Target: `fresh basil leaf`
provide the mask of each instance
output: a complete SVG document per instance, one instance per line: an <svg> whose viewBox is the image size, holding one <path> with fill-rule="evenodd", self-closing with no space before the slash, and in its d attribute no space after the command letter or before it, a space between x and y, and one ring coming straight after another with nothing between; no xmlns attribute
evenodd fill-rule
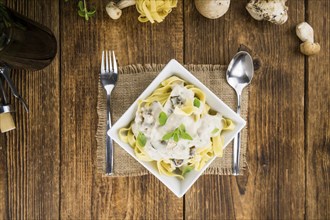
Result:
<svg viewBox="0 0 330 220"><path fill-rule="evenodd" d="M141 132L140 131L137 137L137 141L140 146L143 147L146 145L147 139L143 133Z"/></svg>
<svg viewBox="0 0 330 220"><path fill-rule="evenodd" d="M178 133L174 133L173 138L175 142L178 142L179 141L179 137Z"/></svg>
<svg viewBox="0 0 330 220"><path fill-rule="evenodd" d="M182 123L179 127L179 130L183 132L185 132L185 127Z"/></svg>
<svg viewBox="0 0 330 220"><path fill-rule="evenodd" d="M182 171L182 176L183 176L188 173L192 171L193 169L193 167L189 166L188 166L184 167L184 169Z"/></svg>
<svg viewBox="0 0 330 220"><path fill-rule="evenodd" d="M216 128L212 131L212 134L214 134L218 132L219 130L220 129Z"/></svg>
<svg viewBox="0 0 330 220"><path fill-rule="evenodd" d="M96 9L91 10L93 11L88 11L87 14L90 18L92 16L96 13Z"/></svg>
<svg viewBox="0 0 330 220"><path fill-rule="evenodd" d="M78 11L79 16L81 17L85 17L85 13L82 11Z"/></svg>
<svg viewBox="0 0 330 220"><path fill-rule="evenodd" d="M193 139L188 133L184 132L181 134L181 138L187 140L193 140Z"/></svg>
<svg viewBox="0 0 330 220"><path fill-rule="evenodd" d="M165 134L162 138L162 140L167 141L165 140L169 140L173 135L173 132L172 132Z"/></svg>
<svg viewBox="0 0 330 220"><path fill-rule="evenodd" d="M159 123L161 126L165 125L168 118L165 112L161 112L159 115L159 116L158 120L159 118Z"/></svg>
<svg viewBox="0 0 330 220"><path fill-rule="evenodd" d="M83 1L79 1L78 4L78 8L79 6L80 11L84 11L84 5Z"/></svg>
<svg viewBox="0 0 330 220"><path fill-rule="evenodd" d="M200 100L197 98L195 98L193 102L193 105L198 108L200 107Z"/></svg>
<svg viewBox="0 0 330 220"><path fill-rule="evenodd" d="M174 130L173 135L173 136L176 135L179 137L180 135L180 130L178 128Z"/></svg>

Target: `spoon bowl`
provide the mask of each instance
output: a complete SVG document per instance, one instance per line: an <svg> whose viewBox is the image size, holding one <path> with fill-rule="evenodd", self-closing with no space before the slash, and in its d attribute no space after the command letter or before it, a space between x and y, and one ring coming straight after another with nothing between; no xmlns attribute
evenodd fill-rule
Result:
<svg viewBox="0 0 330 220"><path fill-rule="evenodd" d="M240 51L234 56L229 65L226 73L226 77L227 81L232 88L236 91L237 97L237 114L241 115L240 114L241 104L241 94L244 88L251 83L253 76L254 71L253 60L249 53L244 51ZM239 132L234 139L233 154L233 175L239 175L239 168L240 146L240 133Z"/></svg>
<svg viewBox="0 0 330 220"><path fill-rule="evenodd" d="M248 53L244 51L239 51L233 58L228 66L228 68L226 74L227 82L234 88L236 92L242 92L242 91L251 81L253 77L254 68L253 65L253 60L249 53Z"/></svg>

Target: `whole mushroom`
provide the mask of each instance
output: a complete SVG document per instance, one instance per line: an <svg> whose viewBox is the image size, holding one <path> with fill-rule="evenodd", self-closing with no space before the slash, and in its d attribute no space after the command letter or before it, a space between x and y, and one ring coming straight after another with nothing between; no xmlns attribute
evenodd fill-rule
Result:
<svg viewBox="0 0 330 220"><path fill-rule="evenodd" d="M122 9L136 4L136 1L134 0L122 0L117 3L116 3L113 1L111 1L107 4L106 9L107 12L110 17L115 20L120 18L122 14Z"/></svg>
<svg viewBox="0 0 330 220"><path fill-rule="evenodd" d="M228 11L230 4L230 0L195 0L195 4L196 8L199 12L201 14L205 17L211 19L216 19L222 16Z"/></svg>
<svg viewBox="0 0 330 220"><path fill-rule="evenodd" d="M282 24L286 22L288 18L288 13L287 15L288 8L285 4L287 0L251 0L246 6L247 11L248 11L253 18L257 20L266 20L271 22L275 24Z"/></svg>
<svg viewBox="0 0 330 220"><path fill-rule="evenodd" d="M320 52L320 44L314 42L314 31L312 27L306 22L302 22L296 26L296 33L300 40L304 42L300 44L300 52L308 56L314 55Z"/></svg>

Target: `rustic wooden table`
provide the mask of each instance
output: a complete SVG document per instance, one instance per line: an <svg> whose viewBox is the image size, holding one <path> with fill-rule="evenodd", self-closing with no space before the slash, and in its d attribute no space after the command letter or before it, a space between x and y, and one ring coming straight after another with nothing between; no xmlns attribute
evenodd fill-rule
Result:
<svg viewBox="0 0 330 220"><path fill-rule="evenodd" d="M11 76L31 109L27 115L15 99L10 100L17 109L15 116L17 130L0 135L0 219L130 219L134 218L165 219L330 219L329 184L330 162L330 56L330 0L289 0L289 21L283 25L278 26L265 22L258 22L252 19L245 9L246 1L232 0L229 12L221 19L209 20L202 17L196 10L192 1L179 1L178 6L161 24L142 24L137 21L138 14L133 7L124 10L121 18L116 21L111 20L104 11L105 1L94 1L98 13L88 23L77 15L76 1L22 0L6 0L5 4L21 13L52 28L58 40L58 54L51 66L39 72L13 71ZM115 49L120 65L143 63L167 63L172 57L186 64L228 64L240 44L245 44L254 50L263 60L263 71L256 75L251 86L248 123L248 168L243 176L202 176L184 197L179 199L153 176L122 178L102 178L96 171L96 144L95 135L97 124L96 103L100 53L104 48ZM314 27L316 40L321 44L322 50L318 56L307 58L298 52L299 41L295 34L295 24L306 20Z"/></svg>

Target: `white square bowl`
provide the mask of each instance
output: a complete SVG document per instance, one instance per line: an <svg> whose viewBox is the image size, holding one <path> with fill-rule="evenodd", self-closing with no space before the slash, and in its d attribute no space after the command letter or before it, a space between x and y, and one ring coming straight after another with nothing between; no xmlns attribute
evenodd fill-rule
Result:
<svg viewBox="0 0 330 220"><path fill-rule="evenodd" d="M223 133L224 140L224 144L223 148L225 148L236 135L245 125L246 121L237 114L204 85L178 62L176 60L172 59L131 106L113 126L108 132L108 135L115 141L128 153L146 168L151 173L159 179L163 183L178 197L182 197L205 170L214 161L215 157L209 160L203 168L199 171L194 170L186 174L184 180L181 180L175 177L166 176L159 173L157 167L150 162L141 161L136 156L132 147L128 144L120 140L118 133L120 129L129 125L132 120L134 120L136 111L138 106L138 100L146 99L161 83L163 81L173 75L175 75L196 86L202 90L206 95L206 101L210 107L220 113L225 117L231 119L235 124L235 128L231 131L227 131Z"/></svg>

